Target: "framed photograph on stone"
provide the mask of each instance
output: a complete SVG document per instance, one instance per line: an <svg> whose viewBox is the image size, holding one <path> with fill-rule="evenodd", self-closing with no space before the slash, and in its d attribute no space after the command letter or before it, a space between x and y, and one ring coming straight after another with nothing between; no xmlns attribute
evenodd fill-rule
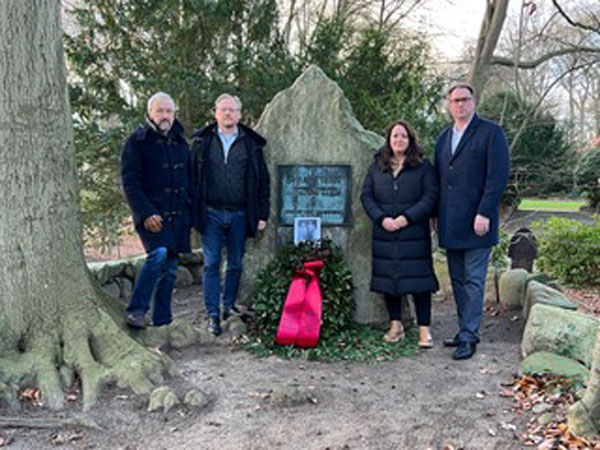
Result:
<svg viewBox="0 0 600 450"><path fill-rule="evenodd" d="M321 239L321 219L318 217L294 217L294 243L296 246L305 241L317 241Z"/></svg>

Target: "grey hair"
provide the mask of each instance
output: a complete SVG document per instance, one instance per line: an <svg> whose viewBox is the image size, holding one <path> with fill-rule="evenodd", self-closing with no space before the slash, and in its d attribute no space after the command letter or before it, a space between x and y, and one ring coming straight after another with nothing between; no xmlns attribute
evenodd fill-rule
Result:
<svg viewBox="0 0 600 450"><path fill-rule="evenodd" d="M158 92L152 95L149 99L147 103L147 113L150 114L151 108L154 102L158 100L166 100L170 101L173 105L175 110L176 109L176 105L174 100L173 99L170 95L163 91L158 91Z"/></svg>
<svg viewBox="0 0 600 450"><path fill-rule="evenodd" d="M215 101L215 109L219 103L223 100L228 99L233 100L236 104L239 110L241 111L242 107L242 103L239 97L237 96L226 93L223 93L219 95Z"/></svg>

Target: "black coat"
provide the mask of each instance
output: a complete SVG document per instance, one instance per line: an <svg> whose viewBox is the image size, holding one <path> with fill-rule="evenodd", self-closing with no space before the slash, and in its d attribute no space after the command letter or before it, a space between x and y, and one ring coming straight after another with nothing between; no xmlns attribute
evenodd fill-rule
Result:
<svg viewBox="0 0 600 450"><path fill-rule="evenodd" d="M270 176L264 159L263 150L267 140L250 128L238 123L239 135L233 145L243 144L248 152L248 163L246 185L246 237L256 237L258 222L260 220L268 221L270 209ZM192 146L193 164L196 179L198 180L195 198L195 227L203 234L207 212L207 193L208 177L212 175L207 170L208 153L212 146L213 139L219 140L217 133L217 123L212 123L194 134ZM227 184L227 179L221 181Z"/></svg>
<svg viewBox="0 0 600 450"><path fill-rule="evenodd" d="M190 231L193 187L191 165L191 154L183 133L183 127L176 120L167 136L162 135L148 125L140 126L127 140L121 155L121 180L124 193L132 212L135 228L140 237L147 253L159 247L165 247L177 253L190 253ZM144 220L154 214L159 214L163 220L163 228L157 234L144 229Z"/></svg>
<svg viewBox="0 0 600 450"><path fill-rule="evenodd" d="M372 243L372 268L371 291L396 295L423 292L434 292L438 290L438 283L433 269L429 220L436 208L438 197L438 186L432 165L426 160L414 167L405 166L395 179L390 170L382 172L378 166L376 154L375 161L368 170L362 190L361 199L366 212L373 222ZM383 219L387 217L395 218L404 214L410 225L395 232L387 232L382 225Z"/></svg>

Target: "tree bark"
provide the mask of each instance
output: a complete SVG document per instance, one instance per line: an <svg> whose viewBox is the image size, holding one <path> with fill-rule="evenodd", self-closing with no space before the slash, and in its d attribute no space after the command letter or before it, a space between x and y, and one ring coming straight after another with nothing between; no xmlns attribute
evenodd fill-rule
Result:
<svg viewBox="0 0 600 450"><path fill-rule="evenodd" d="M492 63L493 53L497 45L503 26L506 17L509 0L487 0L487 6L480 30L474 57L469 72L468 79L478 94L483 91L489 76L489 70Z"/></svg>
<svg viewBox="0 0 600 450"><path fill-rule="evenodd" d="M573 405L569 411L568 420L568 427L570 432L579 437L589 438L593 438L600 435L600 327L599 327L593 352L591 373L586 390L582 399Z"/></svg>
<svg viewBox="0 0 600 450"><path fill-rule="evenodd" d="M141 392L148 392L153 382L160 380L165 369L174 370L169 359L149 351L117 326L104 304L105 299L87 271L83 256L70 111L68 101L60 23L60 0L1 0L0 5L0 141L0 184L4 190L0 202L0 401L16 405L18 388L37 386L41 391L44 404L56 410L64 404L63 393L75 379L81 380L84 406L89 408L96 400L99 388L109 382Z"/></svg>

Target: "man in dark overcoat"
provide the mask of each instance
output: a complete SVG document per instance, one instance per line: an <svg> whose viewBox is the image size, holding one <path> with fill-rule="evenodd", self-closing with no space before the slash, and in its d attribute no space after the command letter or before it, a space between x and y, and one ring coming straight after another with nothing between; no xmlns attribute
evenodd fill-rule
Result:
<svg viewBox="0 0 600 450"><path fill-rule="evenodd" d="M169 95L159 91L148 100L146 123L140 126L126 141L121 157L121 177L123 190L132 213L134 225L147 253L147 258L137 277L131 300L126 310L125 321L131 327L143 329L146 325L146 313L149 309L151 298L154 292L154 302L151 322L156 326L167 325L172 322L171 301L179 253L190 252L190 242L192 180L191 156L182 125L175 118L175 103Z"/></svg>
<svg viewBox="0 0 600 450"><path fill-rule="evenodd" d="M242 106L239 97L222 93L216 100L214 114L215 122L197 131L194 135L192 150L194 160L195 176L199 181L196 197L196 227L201 234L204 260L203 279L203 297L209 321L209 330L215 335L221 334L221 300L223 307L223 320L241 313L235 305L241 277L246 238L255 236L266 228L269 214L270 180L263 153L266 140L251 128L240 123ZM225 245L227 261L224 286L222 296L220 275L222 246Z"/></svg>
<svg viewBox="0 0 600 450"><path fill-rule="evenodd" d="M435 165L440 187L440 199L438 207L437 222L440 246L446 249L448 267L458 314L459 330L454 337L443 342L445 346L456 347L453 357L458 360L472 357L480 340L479 333L483 309L484 293L488 262L492 246L498 243L499 213L500 200L506 186L509 174L509 150L504 131L496 123L480 118L475 114L476 100L473 88L466 83L452 85L448 92L450 113L454 124L442 131L437 140L435 151Z"/></svg>

